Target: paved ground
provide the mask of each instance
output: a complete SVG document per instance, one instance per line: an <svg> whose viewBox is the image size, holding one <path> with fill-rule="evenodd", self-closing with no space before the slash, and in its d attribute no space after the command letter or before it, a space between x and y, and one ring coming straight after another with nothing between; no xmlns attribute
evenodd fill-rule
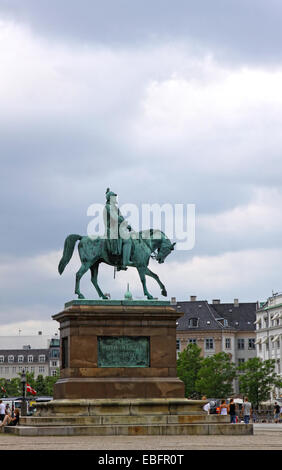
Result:
<svg viewBox="0 0 282 470"><path fill-rule="evenodd" d="M114 450L176 450L174 451L184 450L282 450L282 424L254 424L254 436L165 436L161 437L151 436L140 436L132 437L120 436L98 437L87 436L79 437L21 437L0 433L0 452L3 450L101 450L105 451Z"/></svg>

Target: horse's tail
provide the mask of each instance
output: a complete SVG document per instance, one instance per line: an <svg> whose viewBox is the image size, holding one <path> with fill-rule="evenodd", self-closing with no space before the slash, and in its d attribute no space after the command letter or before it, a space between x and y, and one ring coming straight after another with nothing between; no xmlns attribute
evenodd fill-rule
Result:
<svg viewBox="0 0 282 470"><path fill-rule="evenodd" d="M62 274L66 266L69 262L73 254L76 242L82 239L82 236L74 234L71 234L65 239L63 255L59 263L58 268L59 274Z"/></svg>

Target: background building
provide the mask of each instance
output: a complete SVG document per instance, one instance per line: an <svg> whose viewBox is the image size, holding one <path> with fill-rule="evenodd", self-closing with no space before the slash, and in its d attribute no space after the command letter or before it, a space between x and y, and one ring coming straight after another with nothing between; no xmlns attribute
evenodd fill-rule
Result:
<svg viewBox="0 0 282 470"><path fill-rule="evenodd" d="M256 314L256 340L257 356L264 360L271 359L275 359L275 372L281 376L282 350L281 346L282 324L282 293L278 294L274 294L271 298L270 296L265 303L261 303L258 308ZM272 394L271 398L282 398L282 389L275 389Z"/></svg>
<svg viewBox="0 0 282 470"><path fill-rule="evenodd" d="M57 335L53 337L42 335L42 332L38 332L38 335L26 336L10 336L0 337L0 378L11 379L15 377L24 370L34 373L35 379L39 375L48 376L57 375L57 369L60 364L60 341Z"/></svg>
<svg viewBox="0 0 282 470"><path fill-rule="evenodd" d="M255 344L256 338L255 324L258 302L240 303L237 298L231 303L221 303L219 299L213 300L211 304L204 300L197 301L195 296L191 296L189 301L177 302L174 307L180 312L184 312L183 316L179 318L177 328L177 354L185 349L189 343L195 343L201 348L203 357L207 357L220 352L224 352L229 354L231 361L237 365L248 360L248 359L256 356L256 348ZM234 384L236 393L238 391L238 387L237 382Z"/></svg>

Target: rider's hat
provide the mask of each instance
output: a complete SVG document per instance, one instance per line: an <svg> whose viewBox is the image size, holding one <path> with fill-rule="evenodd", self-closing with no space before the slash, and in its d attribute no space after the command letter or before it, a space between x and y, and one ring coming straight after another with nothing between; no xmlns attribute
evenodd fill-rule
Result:
<svg viewBox="0 0 282 470"><path fill-rule="evenodd" d="M110 188L107 188L106 193L106 200L109 201L111 196L117 196L117 194L111 191L110 192Z"/></svg>

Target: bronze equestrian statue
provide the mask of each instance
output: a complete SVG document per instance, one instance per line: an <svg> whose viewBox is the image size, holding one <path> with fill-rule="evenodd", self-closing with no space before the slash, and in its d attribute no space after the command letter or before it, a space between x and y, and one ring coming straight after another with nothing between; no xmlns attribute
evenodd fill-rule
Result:
<svg viewBox="0 0 282 470"><path fill-rule="evenodd" d="M99 266L102 262L120 269L126 270L128 266L135 267L138 271L143 287L144 294L149 299L153 299L153 296L149 293L147 289L145 276L147 275L155 279L159 285L163 296L168 296L165 287L157 275L148 268L150 258L156 259L159 263L163 263L166 258L174 248L175 243L171 243L164 233L159 230L151 229L142 231L137 233L132 231L131 227L121 214L117 206L116 197L117 195L108 188L106 194L106 204L104 210L104 214L105 232L104 237L91 238L91 237L72 234L65 239L63 255L57 268L61 275L69 262L73 254L76 242L79 240L78 249L81 262L81 266L76 276L75 292L80 300L85 298L80 291L80 279L90 268L91 272L91 280L101 298L107 299L99 287L97 280Z"/></svg>

